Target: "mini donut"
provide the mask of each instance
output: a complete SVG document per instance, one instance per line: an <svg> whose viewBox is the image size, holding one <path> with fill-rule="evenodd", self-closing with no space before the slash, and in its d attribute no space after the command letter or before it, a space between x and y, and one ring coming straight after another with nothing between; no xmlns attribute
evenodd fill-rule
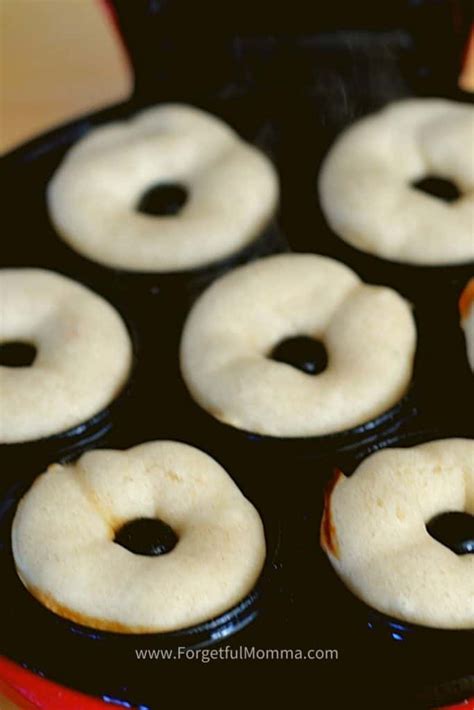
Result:
<svg viewBox="0 0 474 710"><path fill-rule="evenodd" d="M474 260L473 222L474 215L474 106L438 99L412 99L398 102L357 122L343 133L330 150L323 164L319 179L319 193L322 209L330 226L342 239L361 250L389 260L422 265L460 264ZM446 201L416 188L415 184L428 176L451 181L460 193L455 201Z"/></svg>
<svg viewBox="0 0 474 710"><path fill-rule="evenodd" d="M471 278L464 290L460 299L459 306L461 318L461 325L465 333L467 352L467 356L471 369L474 373L474 278Z"/></svg>
<svg viewBox="0 0 474 710"><path fill-rule="evenodd" d="M217 118L190 106L174 104L166 104L144 111L128 121L112 123L93 129L70 150L50 181L47 194L50 217L58 233L69 246L84 256L103 265L130 271L151 272L167 272L195 269L229 257L257 238L267 226L276 209L278 197L278 179L272 164L261 152L245 142L227 125ZM183 186L187 192L187 200L177 215L151 215L136 211L140 199L149 188L158 184Z"/></svg>
<svg viewBox="0 0 474 710"><path fill-rule="evenodd" d="M364 284L353 271L341 263L325 257L305 254L284 254L267 257L229 272L208 288L195 303L185 323L180 348L181 372L189 391L196 402L218 420L247 431L279 437L307 437L339 432L364 423L389 409L403 397L411 380L416 341L414 321L408 304L393 290ZM321 340L328 350L328 365L320 374L309 374L287 363L269 359L277 344L296 335Z"/></svg>
<svg viewBox="0 0 474 710"><path fill-rule="evenodd" d="M30 366L0 366L0 396L2 403L0 421L0 443L9 444L35 440L63 432L86 421L104 409L119 393L127 379L131 368L132 348L127 328L118 313L107 301L83 286L57 273L38 269L5 269L0 272L0 349L13 344L27 344L36 349L36 356Z"/></svg>
<svg viewBox="0 0 474 710"><path fill-rule="evenodd" d="M321 526L321 544L336 572L352 592L370 606L397 619L435 628L474 628L474 555L458 554L430 535L426 526L434 517L446 512L474 514L474 442L467 439L445 439L405 449L386 449L373 454L362 462L349 479L339 472L327 493L324 514Z"/></svg>
<svg viewBox="0 0 474 710"><path fill-rule="evenodd" d="M206 454L188 445L169 441L142 444L126 451L101 450L86 453L76 462L66 465L55 464L37 479L19 504L12 526L12 548L17 572L24 585L41 603L60 616L93 628L123 633L152 633L185 628L215 617L241 601L255 586L265 560L265 538L261 520L257 512L220 465ZM158 526L158 537L149 550L150 540L131 543L132 536L121 533L132 524L150 524Z"/></svg>

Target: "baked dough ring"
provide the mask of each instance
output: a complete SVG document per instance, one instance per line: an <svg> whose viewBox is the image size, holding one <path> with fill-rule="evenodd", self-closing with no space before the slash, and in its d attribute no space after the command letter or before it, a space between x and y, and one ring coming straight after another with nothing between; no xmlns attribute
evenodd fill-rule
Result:
<svg viewBox="0 0 474 710"><path fill-rule="evenodd" d="M192 308L184 327L181 344L181 372L191 395L207 411L219 420L244 430L280 437L307 437L339 432L364 423L384 412L401 399L410 383L416 342L415 326L408 304L394 291L387 288L365 285L351 269L336 261L317 255L286 254L267 257L236 269L222 277L203 293ZM268 359L268 354L283 339L305 334L323 341L330 355L327 369L319 375L309 375L289 365Z"/></svg>
<svg viewBox="0 0 474 710"><path fill-rule="evenodd" d="M272 164L260 151L241 140L231 128L215 117L190 106L170 104L146 110L127 122L117 122L93 129L69 151L50 182L48 189L48 205L51 218L59 234L77 252L104 265L131 271L166 272L198 268L231 256L260 235L274 214L278 198L278 179ZM143 193L160 182L181 184L189 189L188 200L177 216L154 216L136 211L136 206Z"/></svg>
<svg viewBox="0 0 474 710"><path fill-rule="evenodd" d="M355 594L375 609L402 620L437 628L474 628L474 556L470 554L458 555L430 536L424 524L439 513L459 511L474 513L474 442L466 439L449 439L436 441L406 449L386 449L369 456L349 478L340 475L327 499L321 530L321 543L338 575Z"/></svg>
<svg viewBox="0 0 474 710"><path fill-rule="evenodd" d="M345 131L330 150L321 169L319 180L319 192L322 208L331 227L340 237L360 250L391 260L423 265L460 264L474 259L474 106L438 99L411 99L395 103L375 114L361 120ZM461 192L461 198L449 203L413 188L411 184L431 174L452 181Z"/></svg>
<svg viewBox="0 0 474 710"><path fill-rule="evenodd" d="M245 498L221 466L203 452L182 443L163 441L143 444L124 452L104 450L86 453L75 463L63 466L56 464L38 478L19 504L12 527L13 554L18 573L24 584L39 601L59 615L94 628L124 633L162 632L187 627L212 618L241 601L253 588L261 571L265 556L265 539L261 520L256 510ZM125 522L142 517L163 519L179 536L178 544L167 554L153 557L133 553L113 541L115 533Z"/></svg>
<svg viewBox="0 0 474 710"><path fill-rule="evenodd" d="M38 439L63 432L86 421L106 407L124 386L130 371L132 359L132 346L126 326L117 312L107 301L83 286L59 274L44 270L26 269L5 269L0 272L0 342L25 342L33 344L37 350L36 358L30 367L12 367L0 366L0 398L2 403L0 418L0 443L17 443Z"/></svg>

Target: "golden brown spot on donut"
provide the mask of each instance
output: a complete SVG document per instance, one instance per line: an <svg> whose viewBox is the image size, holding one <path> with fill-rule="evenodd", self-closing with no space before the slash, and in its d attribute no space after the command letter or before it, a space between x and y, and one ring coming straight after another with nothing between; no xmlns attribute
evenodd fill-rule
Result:
<svg viewBox="0 0 474 710"><path fill-rule="evenodd" d="M118 633L149 633L155 630L147 627L135 626L127 626L115 621L106 620L73 611L72 610L56 601L53 597L43 592L33 585L27 585L22 578L23 584L28 590L38 601L55 614L73 622L81 625L100 630Z"/></svg>
<svg viewBox="0 0 474 710"><path fill-rule="evenodd" d="M172 480L176 482L181 483L182 481L181 477L174 471L172 470L169 470L165 471L165 476Z"/></svg>
<svg viewBox="0 0 474 710"><path fill-rule="evenodd" d="M152 463L145 463L143 468L144 468L145 475L146 474L156 475L160 470L160 469L159 465L155 462L150 462Z"/></svg>
<svg viewBox="0 0 474 710"><path fill-rule="evenodd" d="M220 410L216 408L210 407L207 410L211 416L230 425L233 425L231 421L226 419L226 417L224 413Z"/></svg>
<svg viewBox="0 0 474 710"><path fill-rule="evenodd" d="M461 295L459 301L459 308L460 314L462 319L466 318L474 300L474 278L471 278Z"/></svg>
<svg viewBox="0 0 474 710"><path fill-rule="evenodd" d="M396 512L396 516L399 521L402 521L406 519L406 513L402 510L399 508L397 508Z"/></svg>
<svg viewBox="0 0 474 710"><path fill-rule="evenodd" d="M324 510L320 530L320 538L321 546L327 551L331 553L334 557L339 558L339 548L335 525L332 517L331 504L331 497L334 489L343 474L340 470L336 468L331 478L326 487L324 495Z"/></svg>

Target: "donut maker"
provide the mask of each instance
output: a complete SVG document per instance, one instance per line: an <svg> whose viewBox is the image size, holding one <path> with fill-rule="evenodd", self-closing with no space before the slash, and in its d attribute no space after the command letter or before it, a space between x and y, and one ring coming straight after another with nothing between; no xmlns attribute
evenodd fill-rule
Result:
<svg viewBox="0 0 474 710"><path fill-rule="evenodd" d="M473 271L473 265L439 268L388 263L351 248L330 231L317 204L316 178L322 158L338 133L356 118L404 96L434 96L470 101L457 82L469 30L469 4L461 0L399 0L377 6L367 1L318 5L298 0L290 4L185 2L178 0L116 0L102 4L120 34L135 74L135 89L129 101L68 123L20 147L3 158L6 175L4 208L12 235L3 246L3 265L51 268L77 279L109 299L125 317L135 346L135 365L125 392L104 412L69 433L23 446L0 446L0 572L3 606L0 622L0 689L27 708L98 708L108 704L134 708L180 707L190 701L221 706L228 695L251 706L254 677L269 704L291 687L293 696L308 693L321 707L432 708L450 705L472 710L474 694L474 639L472 631L438 631L400 622L365 606L343 587L318 546L324 487L337 467L349 476L362 458L387 445L407 446L444 436L473 436L472 405L473 383L458 315L458 296ZM17 579L11 556L10 527L18 499L37 475L54 460L70 460L88 448L126 448L147 440L168 438L185 441L209 452L224 466L259 509L266 528L269 558L257 587L230 613L199 627L174 634L134 636L96 632L53 615L33 599ZM418 353L412 385L403 401L376 421L340 435L303 440L282 440L252 435L215 422L191 402L180 377L176 354L182 322L196 295L217 276L237 264L280 250L323 253L347 263L367 282L394 286L413 304L418 332ZM44 188L67 149L93 126L123 118L160 101L184 101L204 108L222 117L272 158L281 176L281 210L272 224L247 250L213 268L171 275L129 274L101 267L74 253L57 238L47 216ZM178 648L338 649L338 661L292 660L137 660L135 649Z"/></svg>

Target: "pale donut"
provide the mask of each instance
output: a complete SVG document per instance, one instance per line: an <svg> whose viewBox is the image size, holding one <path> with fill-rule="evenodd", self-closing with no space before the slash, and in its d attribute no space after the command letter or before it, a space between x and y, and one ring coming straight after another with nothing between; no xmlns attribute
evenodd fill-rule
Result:
<svg viewBox="0 0 474 710"><path fill-rule="evenodd" d="M55 613L88 626L124 633L162 632L190 626L209 619L231 608L252 590L261 572L265 556L265 539L261 520L255 508L245 498L221 466L203 452L182 443L163 441L143 444L127 451L95 451L87 453L74 463L63 466L56 464L38 478L19 504L12 527L13 554L19 576L30 592ZM154 557L133 553L113 541L115 534L125 522L142 517L163 519L178 534L178 543L169 553Z"/></svg>
<svg viewBox="0 0 474 710"><path fill-rule="evenodd" d="M190 312L183 331L180 354L182 375L192 396L202 407L219 420L248 431L282 437L306 437L338 432L366 422L385 411L401 399L410 383L416 342L415 324L408 305L394 290L364 284L353 271L341 263L321 256L298 254L287 254L267 257L234 270L221 278L203 293ZM309 375L287 364L270 360L266 357L280 341L299 334L321 339L328 350L329 362L326 370L319 375Z"/></svg>
<svg viewBox="0 0 474 710"><path fill-rule="evenodd" d="M472 278L465 288L461 296L460 303L461 325L465 334L467 354L467 358L471 369L474 373L474 278Z"/></svg>
<svg viewBox="0 0 474 710"><path fill-rule="evenodd" d="M12 367L0 366L0 398L2 403L0 418L0 443L15 443L38 439L63 432L86 421L106 407L122 389L130 372L132 357L132 347L126 326L114 308L98 295L81 285L59 274L45 270L24 268L20 269L5 269L0 272L0 342L24 342L34 345L37 350L36 358L30 367Z"/></svg>
<svg viewBox="0 0 474 710"><path fill-rule="evenodd" d="M129 121L112 123L92 130L69 151L48 185L48 205L51 218L60 236L79 253L104 265L132 271L163 272L186 270L204 266L231 256L259 236L274 214L278 198L278 180L272 164L260 151L241 140L232 129L217 118L190 106L166 104L141 112ZM189 197L179 214L171 216L154 216L137 212L135 208L142 194L150 187L161 182L181 184L188 188Z"/></svg>
<svg viewBox="0 0 474 710"><path fill-rule="evenodd" d="M458 264L474 260L474 107L441 99L412 99L394 103L381 111L359 121L345 131L331 149L323 164L319 179L319 192L322 208L332 229L343 239L359 249L389 260L425 265ZM457 201L449 203L414 188L411 184L429 175L451 180L462 193Z"/></svg>
<svg viewBox="0 0 474 710"><path fill-rule="evenodd" d="M474 442L466 439L446 439L404 449L386 449L369 456L348 479L340 474L327 498L321 529L321 543L337 573L353 593L375 609L402 620L437 628L474 628L474 556L470 554L458 555L430 536L425 527L432 517L444 512L456 511L474 513Z"/></svg>

